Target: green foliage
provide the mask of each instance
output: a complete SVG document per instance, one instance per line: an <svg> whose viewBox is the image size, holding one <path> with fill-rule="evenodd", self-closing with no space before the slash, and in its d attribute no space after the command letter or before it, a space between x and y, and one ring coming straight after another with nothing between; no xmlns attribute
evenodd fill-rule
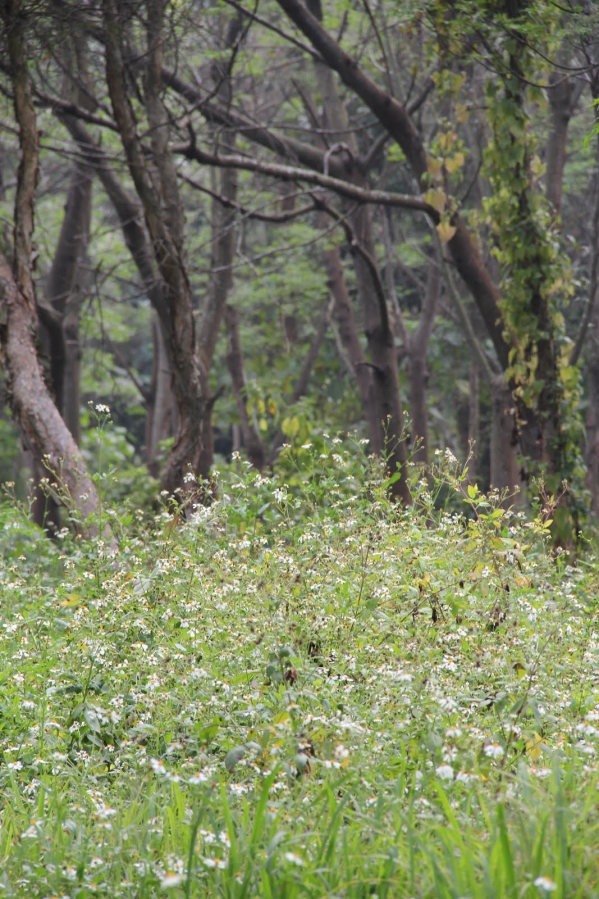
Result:
<svg viewBox="0 0 599 899"><path fill-rule="evenodd" d="M484 90L486 123L489 137L482 155L482 174L490 188L482 203L482 213L474 211L470 220L487 239L500 271L501 309L510 355L506 378L512 387L521 427L537 428L542 446L539 458L523 459L523 466L531 474L543 472L552 490L557 491L563 478L569 481L577 516L585 503L584 469L580 448L584 438L580 413L581 388L578 369L568 364L572 344L567 335L564 311L575 289L571 264L560 237L559 224L541 181L546 171L540 157L546 134L539 129L538 111L546 118L546 101L538 85L548 82L553 70L549 60L565 39L563 16L553 3L506 3L492 2L452 5L451 14L444 2L434 4L440 53L459 52L463 60L482 61L487 73ZM437 138L433 162L447 166L441 150L456 146L462 156L456 131L446 130ZM458 99L461 84L444 71L438 81L448 97ZM456 120L469 118L467 107L456 105Z"/></svg>
<svg viewBox="0 0 599 899"><path fill-rule="evenodd" d="M133 509L143 508L149 509L153 502L157 488L157 482L148 474L146 465L139 457L131 442L126 428L112 423L108 407L102 404L96 405L90 402L82 414L82 452L94 480L104 502L111 504L122 503Z"/></svg>
<svg viewBox="0 0 599 899"><path fill-rule="evenodd" d="M167 500L148 528L120 509L107 509L121 543L116 555L99 541L87 543L63 533L58 546L33 532L13 505L2 508L0 589L1 753L0 881L4 895L127 896L267 897L470 896L588 896L595 876L599 697L596 628L597 566L593 557L575 569L548 551L548 510L529 522L468 483L466 471L449 452L438 459L428 480L412 468L413 509L398 509L387 501L384 473L359 442L321 437L284 451L280 470L270 479L235 461L212 506L190 508L187 522Z"/></svg>

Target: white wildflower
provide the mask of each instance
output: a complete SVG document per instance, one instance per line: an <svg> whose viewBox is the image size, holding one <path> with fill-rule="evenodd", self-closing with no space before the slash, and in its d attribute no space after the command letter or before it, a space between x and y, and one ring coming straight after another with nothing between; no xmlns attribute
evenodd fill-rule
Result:
<svg viewBox="0 0 599 899"><path fill-rule="evenodd" d="M175 887L179 885L183 882L185 878L183 874L172 872L167 872L161 879L160 883L161 887L165 889Z"/></svg>
<svg viewBox="0 0 599 899"><path fill-rule="evenodd" d="M484 752L486 756L495 760L498 760L502 758L504 754L503 748L497 743L493 743L485 745Z"/></svg>

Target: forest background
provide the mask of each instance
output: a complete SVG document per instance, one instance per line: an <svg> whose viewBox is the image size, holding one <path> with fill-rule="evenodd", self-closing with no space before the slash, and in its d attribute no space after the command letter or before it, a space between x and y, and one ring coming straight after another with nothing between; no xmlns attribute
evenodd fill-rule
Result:
<svg viewBox="0 0 599 899"><path fill-rule="evenodd" d="M89 405L110 404L116 428L111 432L111 463L128 472L124 489L152 494L148 471L167 491L198 492L189 475L208 478L216 458L241 450L259 471L272 465L283 441L301 444L329 432L357 430L389 463L391 493L409 503L408 460L428 464L432 450L446 447L468 463L472 482L535 495L541 476L547 493L558 494L565 479L570 491L562 511L564 535L599 510L598 319L599 139L593 133L599 85L596 6L592 3L512 2L333 4L279 0L275 3L54 3L31 6L20 1L3 3L2 124L2 344L5 406L2 413L2 481L58 477L71 505L85 516L98 506L87 468L92 466ZM52 498L32 497L38 523L58 517Z"/></svg>

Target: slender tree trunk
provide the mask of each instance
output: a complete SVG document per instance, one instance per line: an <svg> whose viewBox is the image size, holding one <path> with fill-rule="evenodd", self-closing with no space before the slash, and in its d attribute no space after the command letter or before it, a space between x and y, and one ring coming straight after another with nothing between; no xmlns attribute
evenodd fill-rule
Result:
<svg viewBox="0 0 599 899"><path fill-rule="evenodd" d="M546 174L545 178L547 197L552 204L558 219L561 215L563 184L563 177L566 160L566 149L569 124L579 98L582 87L584 83L581 78L578 82L564 76L564 72L560 69L551 76L550 81L551 86L547 93L549 100L551 115L551 128L547 144L546 163Z"/></svg>
<svg viewBox="0 0 599 899"><path fill-rule="evenodd" d="M158 477L160 473L157 455L160 441L172 436L177 430L177 404L173 393L171 364L167 344L167 332L163 323L168 317L167 301L163 280L156 269L152 248L143 224L143 214L138 204L123 187L108 164L105 154L82 123L70 116L58 116L68 129L91 170L96 174L117 214L125 242L140 275L143 286L156 314L152 328L154 349L152 385L148 402L148 414L146 422L146 461L151 474Z"/></svg>
<svg viewBox="0 0 599 899"><path fill-rule="evenodd" d="M329 312L326 306L322 314L318 326L311 343L291 398L288 405L290 409L297 401L307 393L309 380L327 329ZM280 448L283 445L285 437L282 431L278 431L273 440L267 461L269 465L273 464Z"/></svg>
<svg viewBox="0 0 599 899"><path fill-rule="evenodd" d="M156 317L152 322L153 356L152 385L150 395L146 425L146 460L149 472L155 477L159 476L159 460L160 442L170 437L176 431L175 410L171 386L172 376L161 326L159 321Z"/></svg>
<svg viewBox="0 0 599 899"><path fill-rule="evenodd" d="M490 452L491 456L491 486L501 491L505 489L511 494L518 483L517 451L518 437L518 431L515 418L516 412L510 387L505 382L503 375L498 375L492 381L492 420ZM507 505L512 505L508 498Z"/></svg>
<svg viewBox="0 0 599 899"><path fill-rule="evenodd" d="M377 413L376 405L371 401L375 391L373 381L375 376L372 368L367 364L357 330L353 308L344 276L339 249L334 246L325 251L324 257L329 287L334 304L334 312L339 331L339 337L350 363L352 373L358 386L364 416L367 423L370 443L370 451L379 455L383 452L384 445L381 421ZM322 221L329 221L323 214Z"/></svg>
<svg viewBox="0 0 599 899"><path fill-rule="evenodd" d="M429 264L427 280L419 323L416 330L408 339L408 372L410 388L410 410L412 422L412 438L420 442L413 454L413 460L427 465L429 460L428 425L426 387L428 379L427 360L430 338L434 324L441 286L441 276L439 266L433 259Z"/></svg>
<svg viewBox="0 0 599 899"><path fill-rule="evenodd" d="M383 284L377 263L371 209L365 205L348 209L347 218L353 232L351 245L371 369L369 407L379 423L379 446L372 446L374 452L379 451L382 444L391 474L399 473L391 488L391 493L406 502L411 501L407 478L407 452L394 337L390 324ZM346 161L347 179L363 187L367 187L367 178L358 165L358 150L354 134L349 127L347 112L339 95L333 73L327 64L315 62L315 70L322 97L325 125L336 135L338 142L328 150L327 157L340 156ZM309 0L309 7L318 21L323 17L319 0Z"/></svg>
<svg viewBox="0 0 599 899"><path fill-rule="evenodd" d="M249 460L254 467L259 471L263 469L265 462L265 449L260 434L251 421L247 411L247 389L239 331L239 314L236 308L228 304L225 308L225 318L227 334L227 363L230 375L239 416L243 443Z"/></svg>
<svg viewBox="0 0 599 899"><path fill-rule="evenodd" d="M470 480L475 481L477 476L478 462L480 454L480 371L478 364L474 359L470 365L469 378L468 428L468 449L473 452L469 465L469 474Z"/></svg>

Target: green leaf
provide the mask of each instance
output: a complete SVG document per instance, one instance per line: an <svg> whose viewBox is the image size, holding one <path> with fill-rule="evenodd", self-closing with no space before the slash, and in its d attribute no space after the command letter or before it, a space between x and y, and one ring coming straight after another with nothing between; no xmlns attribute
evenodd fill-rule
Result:
<svg viewBox="0 0 599 899"><path fill-rule="evenodd" d="M246 750L244 746L238 746L230 750L229 750L225 758L225 766L227 771L230 772L234 769L238 762L242 760L246 754Z"/></svg>

